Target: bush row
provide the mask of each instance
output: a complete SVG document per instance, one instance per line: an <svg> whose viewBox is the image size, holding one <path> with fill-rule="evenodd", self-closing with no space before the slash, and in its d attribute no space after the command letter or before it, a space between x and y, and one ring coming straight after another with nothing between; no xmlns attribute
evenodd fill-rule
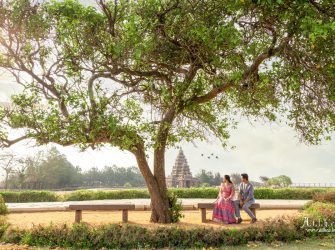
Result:
<svg viewBox="0 0 335 250"><path fill-rule="evenodd" d="M0 191L0 194L7 203L13 203L34 202L51 202L58 201L61 199L60 198L56 193L48 191Z"/></svg>
<svg viewBox="0 0 335 250"><path fill-rule="evenodd" d="M125 199L146 198L150 198L148 191L144 189L140 190L142 189L136 190L132 189L130 190L118 190L100 191L80 190L65 194L63 197L64 202L65 201L75 201L92 200L96 200L115 199Z"/></svg>
<svg viewBox="0 0 335 250"><path fill-rule="evenodd" d="M150 229L126 224L115 225L115 224L96 227L92 227L86 224L79 224L71 226L59 226L55 225L45 226L37 226L29 230L25 230L17 228L9 228L2 230L2 236L0 240L8 243L25 244L41 247L45 246L54 247L62 247L78 249L98 249L105 248L109 249L168 248L189 248L218 247L247 244L250 241L259 241L266 242L281 241L286 242L303 239L311 235L309 232L301 229L301 221L296 219L289 221L278 219L275 221L267 221L261 225L245 228L239 230L204 228L198 228L188 229L177 227L161 227Z"/></svg>
<svg viewBox="0 0 335 250"><path fill-rule="evenodd" d="M80 190L69 193L63 195L59 195L54 192L44 191L1 191L0 193L6 202L37 202L70 201L95 200L114 199L124 199L147 198L151 197L146 189L130 189L128 190L116 190L102 191ZM318 195L324 194L327 192L331 191L335 192L335 188L282 188L278 189L264 188L255 188L255 199L312 199ZM211 187L209 188L177 188L169 189L169 191L174 193L179 198L216 198L218 194L218 188ZM333 199L331 195L324 198L325 199Z"/></svg>
<svg viewBox="0 0 335 250"><path fill-rule="evenodd" d="M313 198L313 201L316 202L334 203L335 203L335 191L330 191L328 192L324 192L315 194Z"/></svg>
<svg viewBox="0 0 335 250"><path fill-rule="evenodd" d="M281 188L277 189L267 188L255 188L254 193L256 199L312 199L315 194L322 193L335 189L325 188ZM218 194L218 188L201 188L179 189L169 189L172 191L180 198L216 198Z"/></svg>
<svg viewBox="0 0 335 250"><path fill-rule="evenodd" d="M312 199L317 194L325 193L330 191L334 191L335 189L317 188L283 188L279 189L263 188L256 188L254 193L256 199ZM121 199L144 198L149 198L149 194L147 190L124 190L102 191L87 191L83 190L81 191L77 191L67 194L63 197L65 201L88 200L111 199ZM218 188L212 188L177 188L169 189L169 191L174 193L178 198L210 198L214 199L217 198L218 192Z"/></svg>
<svg viewBox="0 0 335 250"><path fill-rule="evenodd" d="M316 194L323 193L331 191L335 191L335 188L280 188L276 189L266 188L258 188L256 189L255 190L255 198L258 199L303 199L301 200L309 199L313 199L313 198Z"/></svg>

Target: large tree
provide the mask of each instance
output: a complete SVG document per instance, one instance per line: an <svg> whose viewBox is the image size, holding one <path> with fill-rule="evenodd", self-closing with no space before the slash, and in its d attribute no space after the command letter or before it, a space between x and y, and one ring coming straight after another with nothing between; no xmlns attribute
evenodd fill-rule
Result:
<svg viewBox="0 0 335 250"><path fill-rule="evenodd" d="M285 121L296 129L302 140L311 143L319 143L324 137L328 138L335 127L335 103L334 0L245 0L237 1L215 0L116 0L110 1L98 0L96 7L86 7L74 0L56 1L40 4L30 0L0 1L0 65L14 74L18 83L24 87L24 91L12 98L12 109L1 111L2 125L2 146L9 146L24 139L32 138L39 144L56 143L63 145L79 145L84 149L88 147L94 148L108 144L130 152L135 156L140 170L146 181L152 200L152 221L166 223L171 221L165 178L165 152L167 147L173 146L183 140L206 139L211 134L221 139L224 145L229 136L229 129L235 126L234 118L240 116L253 117L272 121L286 117ZM8 138L7 127L24 130L22 137ZM153 152L153 164L150 170L147 152Z"/></svg>

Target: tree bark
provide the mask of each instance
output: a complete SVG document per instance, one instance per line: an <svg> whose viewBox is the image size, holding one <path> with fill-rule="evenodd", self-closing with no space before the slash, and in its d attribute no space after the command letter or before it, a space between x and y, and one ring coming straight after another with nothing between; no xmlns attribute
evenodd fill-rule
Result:
<svg viewBox="0 0 335 250"><path fill-rule="evenodd" d="M169 200L168 196L166 183L165 166L165 154L167 138L169 133L171 124L175 116L176 112L175 108L176 107L172 106L165 115L165 116L161 124L158 132L157 143L154 152L154 177L158 185L158 190L163 202L165 207L170 208ZM153 221L157 220L157 211L156 214L153 208L151 219ZM166 212L169 213L169 210Z"/></svg>
<svg viewBox="0 0 335 250"><path fill-rule="evenodd" d="M153 174L149 167L146 157L143 145L137 145L137 148L131 152L135 155L137 162L138 166L146 182L151 199L151 207L152 211L151 218L151 222L166 223L171 223L171 218L169 208L169 202L167 194L165 179L163 183L161 179L159 181ZM160 163L164 162L164 157L163 160L160 157ZM164 164L162 167L164 171Z"/></svg>
<svg viewBox="0 0 335 250"><path fill-rule="evenodd" d="M167 213L169 213L169 207L170 209L168 194L167 195L167 190L165 174L165 147L163 148L159 148L155 150L154 155L154 178L155 178L158 185L158 191L164 205L167 209ZM151 221L153 221L157 220L157 213L156 213L153 208L151 217ZM171 223L171 217L170 219L167 223Z"/></svg>

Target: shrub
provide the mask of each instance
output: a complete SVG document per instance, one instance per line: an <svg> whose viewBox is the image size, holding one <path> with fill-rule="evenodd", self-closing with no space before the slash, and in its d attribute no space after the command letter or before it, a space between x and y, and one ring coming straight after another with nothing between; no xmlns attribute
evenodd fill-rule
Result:
<svg viewBox="0 0 335 250"><path fill-rule="evenodd" d="M30 230L10 229L4 235L1 240L7 242L26 244L40 247L44 246L55 247L61 247L79 249L99 249L103 248L112 249L127 249L150 248L160 249L163 248L178 248L182 249L189 248L217 247L239 245L246 244L250 241L260 241L264 242L301 240L310 235L307 231L301 229L301 225L299 221L295 219L278 219L276 220L270 220L251 227L234 230L224 228L220 229L208 228L198 228L187 229L179 227L160 227L151 229L125 224L115 224L93 227L86 224L76 224L71 227L54 225L46 226L36 226Z"/></svg>
<svg viewBox="0 0 335 250"><path fill-rule="evenodd" d="M56 193L48 191L1 191L0 193L3 197L5 201L5 202L9 203L30 202L51 202L58 201L59 197Z"/></svg>
<svg viewBox="0 0 335 250"><path fill-rule="evenodd" d="M310 204L306 207L306 212L313 218L311 219L316 219L329 220L334 221L335 219L335 204L329 203L325 203L317 201Z"/></svg>
<svg viewBox="0 0 335 250"><path fill-rule="evenodd" d="M315 194L313 197L313 201L318 202L318 201L321 202L326 202L335 203L335 191L329 191L331 192L319 193Z"/></svg>
<svg viewBox="0 0 335 250"><path fill-rule="evenodd" d="M23 243L23 239L29 235L29 233L28 231L23 229L17 228L8 227L8 229L4 231L2 237L1 236L1 241L8 243L15 243L13 244Z"/></svg>
<svg viewBox="0 0 335 250"><path fill-rule="evenodd" d="M131 188L133 186L128 182L124 184L124 187L127 188Z"/></svg>
<svg viewBox="0 0 335 250"><path fill-rule="evenodd" d="M3 215L8 213L8 210L4 200L1 194L0 196L0 215Z"/></svg>
<svg viewBox="0 0 335 250"><path fill-rule="evenodd" d="M179 222L182 217L184 217L184 216L181 212L183 208L181 202L178 202L177 197L173 192L169 192L168 197L169 195L169 201L170 211L171 221L174 223Z"/></svg>
<svg viewBox="0 0 335 250"><path fill-rule="evenodd" d="M10 225L6 222L6 218L4 217L0 217L0 238L3 237L3 236L8 228L9 226Z"/></svg>

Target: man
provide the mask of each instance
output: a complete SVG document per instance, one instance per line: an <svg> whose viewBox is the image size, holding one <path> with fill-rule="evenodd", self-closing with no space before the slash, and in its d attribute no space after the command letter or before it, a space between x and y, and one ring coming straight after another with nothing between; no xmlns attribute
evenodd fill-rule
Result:
<svg viewBox="0 0 335 250"><path fill-rule="evenodd" d="M249 182L248 178L248 174L244 173L245 174L241 174L242 178L242 182L239 187L239 189L238 200L234 200L235 208L235 214L238 219L237 223L239 224L243 221L242 220L240 213L240 208L241 208L252 218L251 223L255 223L257 220L255 216L249 208L251 205L255 203L254 196L254 190L253 185Z"/></svg>

